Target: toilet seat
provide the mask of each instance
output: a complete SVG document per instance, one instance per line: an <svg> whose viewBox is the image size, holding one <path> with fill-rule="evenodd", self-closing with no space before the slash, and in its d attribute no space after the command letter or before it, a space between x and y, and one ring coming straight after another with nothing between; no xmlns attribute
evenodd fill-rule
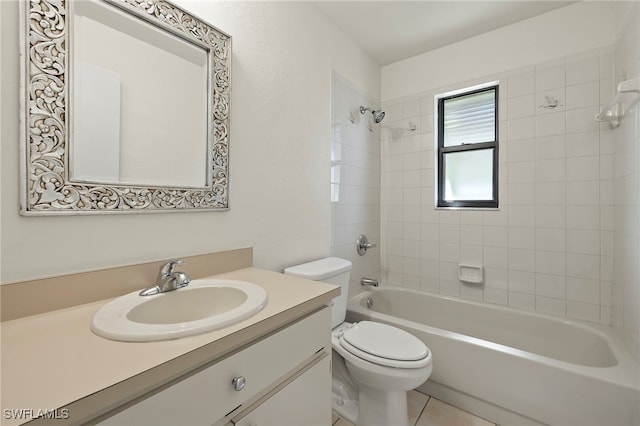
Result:
<svg viewBox="0 0 640 426"><path fill-rule="evenodd" d="M362 359L379 365L398 368L421 368L427 366L431 361L428 348L419 339L403 330L385 324L368 321L362 321L352 325L339 335L340 346L350 353Z"/></svg>

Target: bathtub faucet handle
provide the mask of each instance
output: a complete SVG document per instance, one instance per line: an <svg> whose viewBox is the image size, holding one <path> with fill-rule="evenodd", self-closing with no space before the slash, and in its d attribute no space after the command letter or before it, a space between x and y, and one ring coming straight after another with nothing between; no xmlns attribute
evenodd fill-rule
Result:
<svg viewBox="0 0 640 426"><path fill-rule="evenodd" d="M369 243L367 236L363 234L364 235L360 235L356 243L356 245L357 253L361 256L362 256L366 253L368 249L376 247L376 244L372 243Z"/></svg>
<svg viewBox="0 0 640 426"><path fill-rule="evenodd" d="M362 277L360 282L362 286L370 286L377 287L380 285L379 284L377 279Z"/></svg>

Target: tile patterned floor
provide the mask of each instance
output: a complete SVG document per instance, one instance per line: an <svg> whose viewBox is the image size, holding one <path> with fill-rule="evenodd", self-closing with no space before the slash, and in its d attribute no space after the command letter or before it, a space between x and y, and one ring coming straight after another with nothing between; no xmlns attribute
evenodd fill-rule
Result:
<svg viewBox="0 0 640 426"><path fill-rule="evenodd" d="M408 394L408 401L409 421L411 426L495 426L494 424L429 396L416 391L410 391ZM353 426L352 424L334 414L333 417L333 426Z"/></svg>

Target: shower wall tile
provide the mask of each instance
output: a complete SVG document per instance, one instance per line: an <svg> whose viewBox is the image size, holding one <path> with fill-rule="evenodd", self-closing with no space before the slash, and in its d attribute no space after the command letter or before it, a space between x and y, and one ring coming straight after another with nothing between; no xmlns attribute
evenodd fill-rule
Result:
<svg viewBox="0 0 640 426"><path fill-rule="evenodd" d="M536 204L545 205L561 205L565 203L566 197L566 182L536 182L535 189L535 196Z"/></svg>
<svg viewBox="0 0 640 426"><path fill-rule="evenodd" d="M534 95L532 94L514 98L508 99L508 118L511 120L524 117L533 116L535 111L534 102L535 104Z"/></svg>
<svg viewBox="0 0 640 426"><path fill-rule="evenodd" d="M509 265L508 260L508 248L504 247L498 247L484 246L483 257L483 263L486 268L494 268L507 269Z"/></svg>
<svg viewBox="0 0 640 426"><path fill-rule="evenodd" d="M571 58L567 58L566 71L566 84L569 86L587 82L599 80L600 59L600 55L595 55L580 59L582 58L575 59Z"/></svg>
<svg viewBox="0 0 640 426"><path fill-rule="evenodd" d="M567 303L567 316L575 319L595 322L599 322L600 316L600 311L598 305L568 300Z"/></svg>
<svg viewBox="0 0 640 426"><path fill-rule="evenodd" d="M557 136L542 137L536 138L534 143L535 149L535 160L563 159L567 153L565 148L566 144L564 135L555 135Z"/></svg>
<svg viewBox="0 0 640 426"><path fill-rule="evenodd" d="M535 136L536 123L534 117L523 117L525 118L520 118L509 120L508 124L508 128L509 140L530 139Z"/></svg>
<svg viewBox="0 0 640 426"><path fill-rule="evenodd" d="M508 244L508 227L504 226L483 226L483 240L484 246L489 247L506 247Z"/></svg>
<svg viewBox="0 0 640 426"><path fill-rule="evenodd" d="M598 205L600 198L600 182L596 180L592 180L588 181L567 181L567 206L576 205Z"/></svg>
<svg viewBox="0 0 640 426"><path fill-rule="evenodd" d="M599 129L599 123L594 120L594 116L599 113L599 107L595 106L580 108L566 111L566 134L589 132L597 132Z"/></svg>
<svg viewBox="0 0 640 426"><path fill-rule="evenodd" d="M546 115L565 111L566 107L566 103L564 101L566 92L564 87L560 88L548 89L544 90L538 89L535 96L535 104L536 108L535 111L536 115Z"/></svg>
<svg viewBox="0 0 640 426"><path fill-rule="evenodd" d="M586 156L599 155L601 151L600 146L600 131L596 132L591 132L570 134L566 135L566 153L568 157L575 157Z"/></svg>
<svg viewBox="0 0 640 426"><path fill-rule="evenodd" d="M504 290L487 287L484 290L484 302L500 305L508 305L508 292Z"/></svg>
<svg viewBox="0 0 640 426"><path fill-rule="evenodd" d="M392 207L394 202L402 204L392 192L381 192L381 148L379 127L371 126L372 132L368 127L368 117L359 114L359 105L377 106L377 101L366 98L352 83L336 73L332 73L332 97L331 184L331 213L332 233L330 255L350 260L353 264L351 276L350 294L354 295L361 291L360 280L363 276L380 279L380 249L374 249L361 257L356 253L355 242L360 234L366 234L370 241L380 245L381 213L380 206L383 198L388 211L392 211L391 217L401 225L403 218L401 213L393 212ZM397 187L401 187L404 170L403 157L399 153L391 163L385 162L386 172L393 170L398 181ZM403 254L402 250L397 250L397 256L401 261ZM400 237L397 244L401 247L403 241ZM395 189L397 185L392 182L390 188Z"/></svg>
<svg viewBox="0 0 640 426"><path fill-rule="evenodd" d="M533 72L527 72L521 74L515 75L509 78L507 83L508 91L508 98L514 98L525 95L535 93L535 76Z"/></svg>
<svg viewBox="0 0 640 426"><path fill-rule="evenodd" d="M542 159L536 161L536 182L563 182L566 178L565 158L552 158L550 159Z"/></svg>
<svg viewBox="0 0 640 426"><path fill-rule="evenodd" d="M565 80L566 71L565 69L564 58L562 58L562 63L550 65L541 64L536 66L535 79L535 86L537 91L542 91L561 88L564 89L565 85Z"/></svg>
<svg viewBox="0 0 640 426"><path fill-rule="evenodd" d="M566 302L563 300L552 298L545 297L541 296L536 296L535 302L536 306L536 311L545 314L557 316L566 316Z"/></svg>
<svg viewBox="0 0 640 426"><path fill-rule="evenodd" d="M555 275L536 273L536 295L547 298L551 298L559 300L565 299L566 293L566 277L563 275Z"/></svg>
<svg viewBox="0 0 640 426"><path fill-rule="evenodd" d="M564 135L566 132L566 126L565 113L562 111L556 111L545 114L536 116L535 121L535 137L545 137L557 135Z"/></svg>
<svg viewBox="0 0 640 426"><path fill-rule="evenodd" d="M558 229L538 227L535 229L536 235L536 249L539 250L560 253L564 253L566 250L566 229Z"/></svg>
<svg viewBox="0 0 640 426"><path fill-rule="evenodd" d="M566 165L566 180L571 181L596 180L600 178L599 168L600 169L600 156L589 156L587 157L579 157L567 158Z"/></svg>
<svg viewBox="0 0 640 426"><path fill-rule="evenodd" d="M616 199L628 200L638 180L638 149L633 148L631 160L620 153L632 151L628 139L623 148L607 126L600 126L594 119L600 105L607 102L615 81L613 48L603 48L518 69L482 79L472 75L458 85L438 88L383 107L394 116L382 131L382 217L383 270L385 284L407 286L437 293L553 315L608 324L624 321L625 315L617 313L616 306L624 304L624 290L617 290L616 281L629 279L614 266L627 262L627 258L615 258L616 247L637 246L640 229L631 219L633 211L615 207ZM499 173L500 210L435 210L434 128L433 123L434 94L500 79L499 124L500 128ZM484 285L470 286L457 280L457 263L483 264L485 276ZM617 222L627 224L624 236L615 231ZM420 131L410 132L409 120L420 126ZM633 212L639 212L636 196ZM632 232L635 239L626 236Z"/></svg>
<svg viewBox="0 0 640 426"><path fill-rule="evenodd" d="M536 252L536 264L535 271L539 274L560 276L564 276L566 272L566 255L563 253L542 251L538 249Z"/></svg>
<svg viewBox="0 0 640 426"><path fill-rule="evenodd" d="M508 306L518 309L526 311L535 311L535 296L528 294L519 293L514 291L510 291L508 297Z"/></svg>
<svg viewBox="0 0 640 426"><path fill-rule="evenodd" d="M600 91L600 82L597 80L572 86L566 87L566 108L567 110L599 105Z"/></svg>
<svg viewBox="0 0 640 426"><path fill-rule="evenodd" d="M611 310L601 309L601 314L610 315L610 322L623 331L627 345L636 360L640 363L640 261L640 220L640 196L640 106L636 105L632 110L628 111L623 122L604 142L601 138L601 152L613 155L613 167L612 210L601 210L603 229L611 230L613 234L611 245L613 256L600 269L611 278L611 299L606 301ZM637 57L640 50L640 6L635 5L628 16L626 29L616 44L612 55L615 63L612 69L607 63L601 64L601 68L612 81L611 87L628 78L640 76L640 62Z"/></svg>
<svg viewBox="0 0 640 426"><path fill-rule="evenodd" d="M485 271L485 288L492 288L501 290L506 292L508 289L508 277L509 271L505 268L501 268L487 267Z"/></svg>

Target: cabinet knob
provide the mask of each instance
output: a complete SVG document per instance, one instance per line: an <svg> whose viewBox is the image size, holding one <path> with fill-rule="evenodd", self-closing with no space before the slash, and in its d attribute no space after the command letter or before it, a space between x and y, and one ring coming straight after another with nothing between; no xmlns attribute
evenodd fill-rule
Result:
<svg viewBox="0 0 640 426"><path fill-rule="evenodd" d="M244 376L237 376L232 379L232 384L234 388L235 391L240 391L244 388L246 384L246 380Z"/></svg>

